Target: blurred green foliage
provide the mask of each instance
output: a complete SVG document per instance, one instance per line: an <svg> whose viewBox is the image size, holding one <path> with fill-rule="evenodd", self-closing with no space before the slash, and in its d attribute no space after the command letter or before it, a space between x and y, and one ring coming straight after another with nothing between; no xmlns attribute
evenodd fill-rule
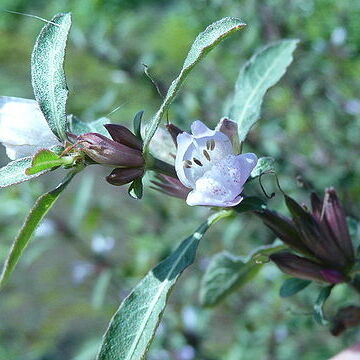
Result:
<svg viewBox="0 0 360 360"><path fill-rule="evenodd" d="M49 1L1 0L1 8L49 18L61 11L73 11L73 23L66 61L66 71L70 90L68 110L84 120L93 120L119 107L110 117L112 121L129 125L135 112L145 109L145 120L151 118L162 100L143 72L144 62L164 92L178 72L188 49L196 35L212 22L224 16L240 17L249 26L214 50L190 76L170 111L169 119L185 129L197 118L213 126L223 114L240 66L261 46L277 39L300 38L301 42L293 63L280 83L266 96L261 119L248 138L244 150L275 157L282 187L293 196L305 201L307 190L298 183L320 190L329 186L336 186L349 214L360 215L360 161L356 153L359 149L360 94L360 2L321 0L270 0L265 2L253 0L134 1L96 0ZM89 168L72 183L41 227L0 298L0 359L51 360L63 359L84 360L93 359L108 321L120 302L145 273L165 256L205 218L208 209L190 208L179 200L165 197L147 187L143 201L129 199L125 188L111 187L103 181L108 169ZM186 272L174 291L150 352L149 359L203 360L274 359L285 360L291 358L318 360L329 357L357 339L356 329L336 338L332 337L326 328L315 324L309 314L318 292L314 283L294 298L282 299L277 295L284 276L271 264L266 265L255 280L214 309L201 309L198 300L199 281L212 255L224 249L244 256L255 247L272 241L273 237L254 217L243 215L235 219L223 221L210 230L200 246L196 263ZM1 11L0 16L0 93L4 95L33 98L30 80L30 54L37 35L43 24L36 19ZM14 236L36 197L56 184L58 180L52 174L43 179L0 191L0 261L4 260ZM350 305L357 295L339 285L326 306L331 316L338 306ZM280 194L270 202L270 206L284 211ZM269 191L277 190L274 181L270 177L263 182ZM1 165L7 162L5 151L1 149ZM251 190L260 194L259 186L254 183Z"/></svg>

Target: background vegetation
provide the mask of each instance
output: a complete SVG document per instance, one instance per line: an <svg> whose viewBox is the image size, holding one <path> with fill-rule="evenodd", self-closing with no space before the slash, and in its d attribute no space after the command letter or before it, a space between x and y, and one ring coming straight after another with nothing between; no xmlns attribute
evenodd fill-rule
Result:
<svg viewBox="0 0 360 360"><path fill-rule="evenodd" d="M307 192L303 185L322 191L324 187L335 186L346 203L348 214L360 215L360 162L358 158L360 118L360 24L360 2L321 0L227 0L164 1L160 0L92 0L52 1L1 0L1 8L50 18L59 11L73 11L73 22L66 62L66 71L70 90L68 111L87 121L104 116L119 107L110 117L113 122L129 124L135 112L143 109L148 120L162 101L143 71L144 62L164 91L178 73L186 53L196 35L212 22L224 16L238 16L248 24L246 28L219 46L191 75L170 111L170 120L185 130L195 118L214 126L222 115L240 67L259 47L277 39L299 38L301 42L286 76L267 95L261 119L248 138L244 150L275 157L282 187L299 200L306 201ZM82 360L93 359L108 321L120 302L151 267L159 262L182 239L192 232L209 211L204 208L190 208L182 201L166 197L148 188L142 201L129 199L125 188L114 188L104 181L108 169L87 169L67 190L38 231L10 282L0 296L0 359L51 360L63 359ZM284 277L272 264L266 265L255 280L213 309L201 308L198 298L199 281L211 257L217 252L225 249L243 256L256 247L272 241L273 237L254 216L240 216L235 220L223 221L210 230L200 247L196 263L184 274L171 298L148 359L204 360L273 359L326 359L354 341L360 334L354 329L337 338L332 337L326 328L315 324L309 314L317 293L312 285L299 296L285 300L279 298L278 291ZM0 94L32 98L30 79L30 55L36 36L43 24L35 19L2 11L0 15ZM51 175L39 180L0 191L0 262L4 259L17 230L37 196L57 182ZM356 295L338 285L328 305L329 312L337 306L349 304L357 300ZM281 197L276 196L271 207L284 210ZM270 192L277 189L271 177L264 183ZM5 151L0 148L1 166L7 162ZM252 192L259 192L259 185L253 184Z"/></svg>

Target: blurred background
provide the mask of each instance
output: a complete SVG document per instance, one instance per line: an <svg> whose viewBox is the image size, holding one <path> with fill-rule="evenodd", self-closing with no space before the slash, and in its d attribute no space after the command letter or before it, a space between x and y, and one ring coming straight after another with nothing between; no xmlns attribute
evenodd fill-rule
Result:
<svg viewBox="0 0 360 360"><path fill-rule="evenodd" d="M207 25L224 16L239 17L249 25L217 47L191 74L169 113L170 120L186 130L196 118L213 127L224 112L240 67L261 46L281 38L299 38L301 42L286 76L266 95L261 119L251 131L244 149L275 158L282 188L298 200L307 202L307 192L302 183L321 191L328 186L336 186L349 214L360 215L360 97L360 2L323 0L194 0L190 1L138 0L0 0L0 95L33 98L30 80L30 55L37 35L43 25L39 20L5 12L4 9L50 18L58 12L72 11L73 19L66 60L66 71L69 89L68 111L87 121L108 115L114 108L120 108L109 116L113 122L129 125L136 111L145 110L145 120L150 119L162 101L143 70L144 62L164 92L177 75L192 41ZM87 360L93 359L109 320L121 301L145 274L198 226L209 214L206 208L190 208L181 200L166 197L147 187L142 201L130 200L125 187L118 188L108 185L104 179L110 170L100 167L89 167L71 184L40 227L0 298L0 360ZM185 272L173 292L147 359L158 360L326 359L358 339L360 335L356 328L335 339L326 328L313 323L310 309L318 294L317 285L311 285L299 295L289 299L281 299L277 293L285 276L269 263L252 282L231 295L215 308L205 309L199 304L198 293L200 279L213 255L225 249L238 255L246 255L257 246L272 242L274 238L254 216L244 215L215 225L202 241L195 264ZM0 191L0 263L4 260L15 235L36 198L59 182L58 172L28 183ZM339 285L327 305L330 317L337 308L357 302L357 295ZM285 212L280 195L269 202L271 207ZM274 178L263 179L268 192L277 191ZM0 147L0 165L7 164L5 149ZM251 191L260 194L258 183L253 183Z"/></svg>

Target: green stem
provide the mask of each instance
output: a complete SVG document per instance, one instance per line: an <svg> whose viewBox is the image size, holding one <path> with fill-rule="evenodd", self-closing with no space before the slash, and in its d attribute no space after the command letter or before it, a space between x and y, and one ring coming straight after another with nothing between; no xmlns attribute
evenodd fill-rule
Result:
<svg viewBox="0 0 360 360"><path fill-rule="evenodd" d="M175 178L177 178L177 175L174 166L167 163L150 155L148 155L146 160L146 164L147 168L156 172Z"/></svg>

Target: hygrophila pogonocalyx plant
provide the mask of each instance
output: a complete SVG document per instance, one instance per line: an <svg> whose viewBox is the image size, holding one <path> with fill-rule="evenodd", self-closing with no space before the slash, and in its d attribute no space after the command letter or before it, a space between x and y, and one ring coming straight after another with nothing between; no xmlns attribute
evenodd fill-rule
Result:
<svg viewBox="0 0 360 360"><path fill-rule="evenodd" d="M106 117L93 122L85 122L66 112L66 104L68 93L63 66L66 43L71 24L71 14L59 14L45 25L36 41L31 60L32 83L36 101L7 97L0 98L0 141L5 145L8 156L12 161L0 169L0 187L5 187L29 180L62 167L68 170L67 176L56 188L41 196L35 204L14 242L3 268L0 280L1 288L8 280L37 226L75 175L90 165L104 165L110 168L106 179L111 185L122 186L128 184L130 196L141 198L143 194L142 178L148 170L154 174L153 187L162 192L185 200L188 205L215 207L209 218L174 250L172 254L152 269L121 304L111 321L98 354L98 359L139 359L145 356L164 310L171 290L182 272L194 261L198 243L209 227L221 218L247 211L255 211L285 244L277 243L257 249L247 257L238 257L225 253L217 254L205 274L201 286L200 295L203 305L214 305L232 290L254 277L270 256L283 270L301 279L319 280L334 284L341 281L352 282L355 258L340 267L327 263L306 241L302 232L305 227L272 212L262 199L244 194L246 184L266 172L273 172L273 158L259 157L252 153L241 154L242 146L250 129L259 118L262 100L267 90L280 79L291 62L297 40L284 40L270 44L259 51L240 69L229 109L213 131L206 124L209 118L191 122L191 132L181 130L171 123L167 125L168 133L174 140L175 161L165 161L151 153L161 121L190 71L216 45L246 25L237 18L224 18L210 25L195 39L178 76L172 83L158 111L142 128L142 111L135 114L133 131L119 124L112 124ZM305 242L309 253L301 253L318 269L321 276L306 277L300 272L290 272L284 263L284 256L299 259L298 255L278 252L289 247L296 251L303 250ZM323 295L316 305L316 316L323 321L322 305L327 296ZM304 287L304 283L292 281L292 294ZM313 235L313 242L324 234L319 232ZM319 221L321 229L327 234L328 229ZM298 246L294 246L294 240L300 239ZM285 226L279 228L279 218ZM293 242L287 241L294 234ZM331 245L336 241L331 236Z"/></svg>

